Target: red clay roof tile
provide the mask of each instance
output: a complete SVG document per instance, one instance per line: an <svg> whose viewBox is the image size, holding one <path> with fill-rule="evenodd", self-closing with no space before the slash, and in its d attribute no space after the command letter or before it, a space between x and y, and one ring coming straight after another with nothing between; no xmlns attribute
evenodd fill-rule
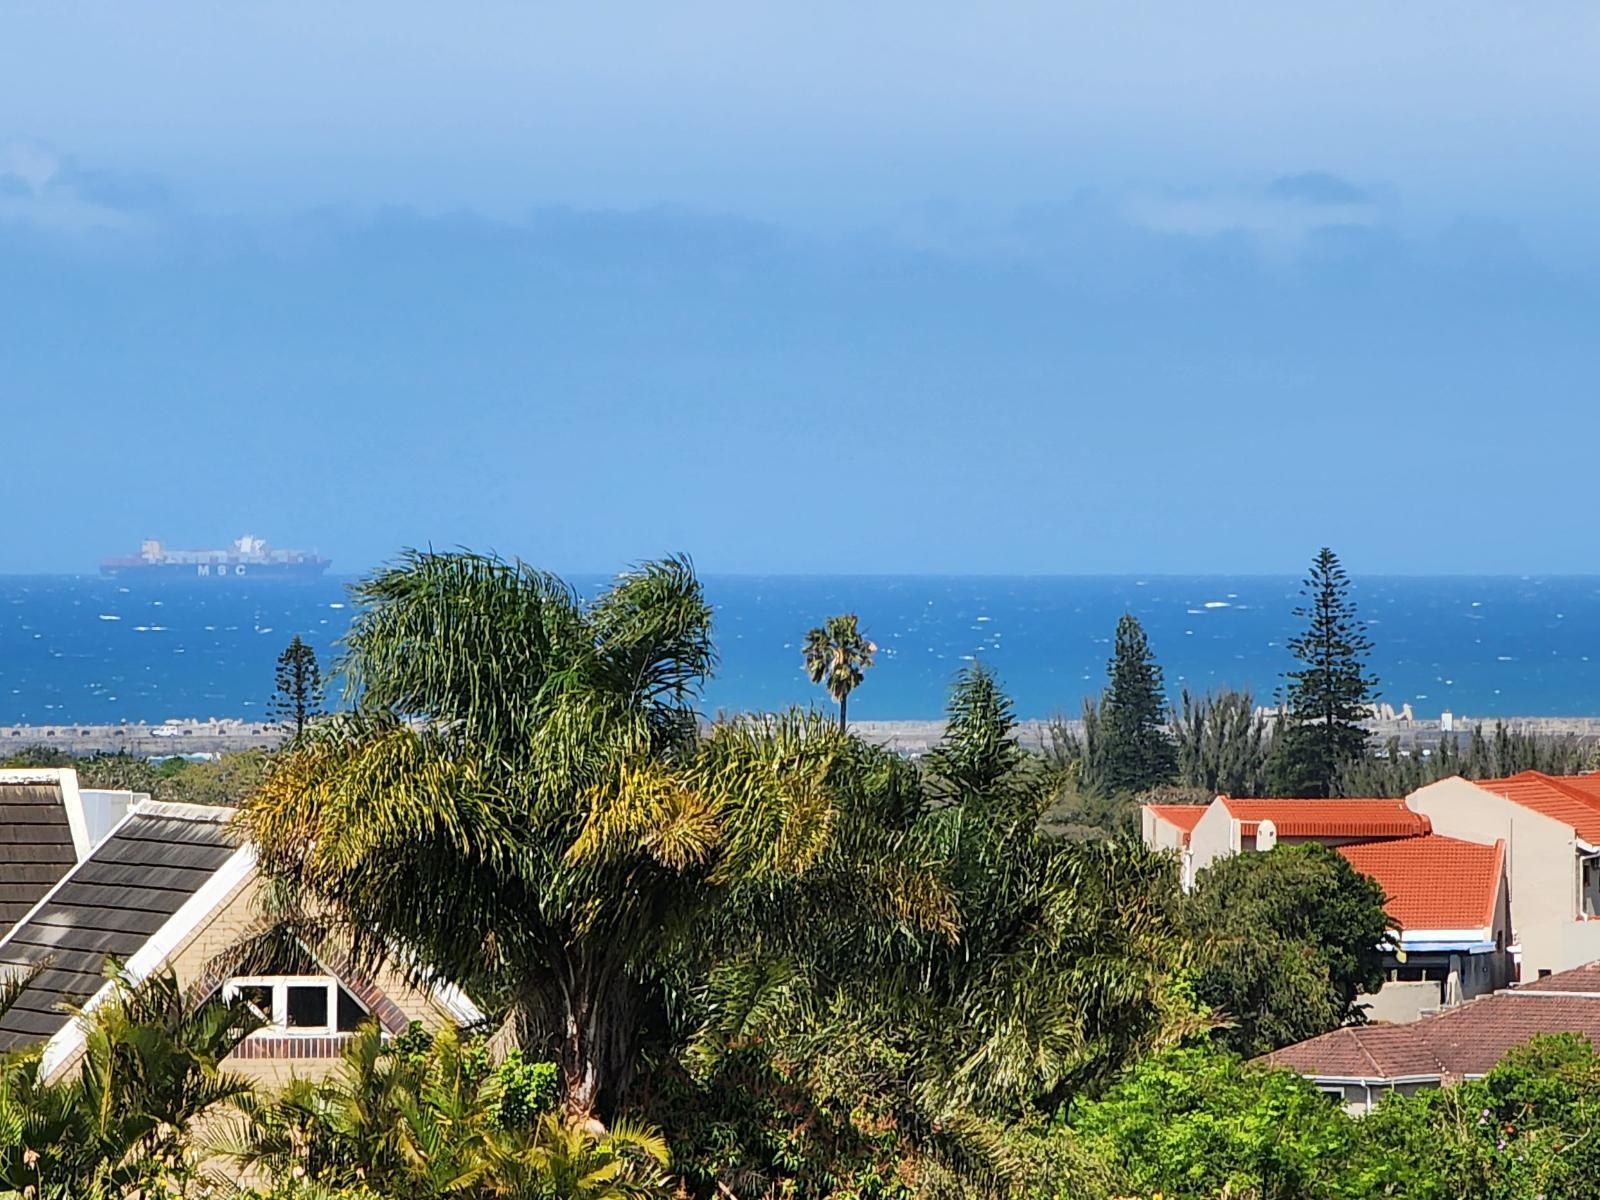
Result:
<svg viewBox="0 0 1600 1200"><path fill-rule="evenodd" d="M1218 797L1231 815L1245 825L1245 833L1253 832L1261 820L1272 820L1280 837L1415 837L1431 831L1431 823L1427 817L1408 808L1402 799L1239 799Z"/></svg>
<svg viewBox="0 0 1600 1200"><path fill-rule="evenodd" d="M1385 908L1401 930L1454 930L1488 928L1493 923L1503 870L1504 844L1484 845L1432 834L1413 838L1348 844L1335 848L1355 869L1376 879L1388 898Z"/></svg>
<svg viewBox="0 0 1600 1200"><path fill-rule="evenodd" d="M1183 835L1183 843L1187 845L1190 834L1207 810L1208 805L1154 804L1145 804L1145 809L1153 813L1159 818L1179 828Z"/></svg>
<svg viewBox="0 0 1600 1200"><path fill-rule="evenodd" d="M1478 786L1571 827L1577 836L1592 844L1600 845L1600 778L1594 775L1578 776L1550 776L1536 771L1527 771L1507 778L1476 781Z"/></svg>

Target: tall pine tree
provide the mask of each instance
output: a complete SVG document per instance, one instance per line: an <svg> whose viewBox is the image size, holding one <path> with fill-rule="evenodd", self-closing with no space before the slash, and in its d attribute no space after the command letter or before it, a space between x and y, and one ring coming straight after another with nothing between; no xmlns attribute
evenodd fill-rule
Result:
<svg viewBox="0 0 1600 1200"><path fill-rule="evenodd" d="M292 728L296 739L302 735L308 722L320 714L323 697L323 683L317 657L311 647L296 634L277 660L274 694L269 704L269 714L272 719Z"/></svg>
<svg viewBox="0 0 1600 1200"><path fill-rule="evenodd" d="M1336 794L1339 771L1363 753L1369 736L1364 723L1376 698L1376 679L1367 673L1366 658L1372 648L1350 599L1348 577L1335 553L1325 546L1317 555L1300 590L1305 602L1294 613L1307 622L1305 631L1287 643L1299 666L1288 673L1279 735L1275 740L1273 776L1274 789L1288 796L1323 797Z"/></svg>
<svg viewBox="0 0 1600 1200"><path fill-rule="evenodd" d="M1108 665L1109 685L1101 703L1098 732L1101 785L1109 791L1135 793L1175 779L1177 768L1176 748L1169 727L1169 709L1163 693L1163 678L1140 622L1130 614L1124 614L1117 625L1113 656Z"/></svg>

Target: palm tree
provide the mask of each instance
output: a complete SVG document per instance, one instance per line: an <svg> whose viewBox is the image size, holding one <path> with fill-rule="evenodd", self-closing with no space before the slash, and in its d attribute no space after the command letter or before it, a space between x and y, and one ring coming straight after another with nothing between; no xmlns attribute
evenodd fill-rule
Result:
<svg viewBox="0 0 1600 1200"><path fill-rule="evenodd" d="M135 984L113 964L109 972L116 987L111 1001L76 1017L86 1025L85 1049L75 1073L59 1081L41 1077L39 1047L0 1059L0 1195L70 1196L77 1200L160 1194L154 1185L190 1178L194 1168L190 1131L248 1095L248 1083L221 1070L221 1061L260 1021L242 1001L193 1003L168 971ZM0 989L0 1009L7 1003L8 989Z"/></svg>
<svg viewBox="0 0 1600 1200"><path fill-rule="evenodd" d="M850 693L863 682L865 671L871 667L877 647L860 632L856 614L843 614L828 618L824 625L808 630L804 647L804 659L807 672L812 683L825 685L829 694L839 707L841 732L847 727L847 704Z"/></svg>
<svg viewBox="0 0 1600 1200"><path fill-rule="evenodd" d="M792 888L830 855L842 855L832 774L846 740L805 715L732 723L702 736L692 702L714 663L709 610L688 560L673 558L642 565L587 604L556 577L490 556L412 552L355 589L360 604L340 666L355 708L310 726L240 811L266 873L342 928L358 963L393 955L418 976L452 981L505 1017L522 1047L559 1065L568 1114L615 1113L629 1087L643 1032L684 1007L666 1004L667 962L740 887ZM838 891L838 911L893 911L892 890L915 885L904 871L876 867Z"/></svg>
<svg viewBox="0 0 1600 1200"><path fill-rule="evenodd" d="M504 1085L484 1054L463 1044L453 1032L442 1032L420 1053L387 1040L377 1023L369 1023L350 1042L338 1071L322 1082L294 1080L280 1096L251 1106L233 1154L242 1170L287 1184L300 1180L339 1196L348 1187L424 1200L435 1197L546 1197L552 1200L642 1200L674 1194L666 1185L667 1147L658 1132L622 1119L608 1131L546 1111L518 1125L506 1121L498 1101Z"/></svg>

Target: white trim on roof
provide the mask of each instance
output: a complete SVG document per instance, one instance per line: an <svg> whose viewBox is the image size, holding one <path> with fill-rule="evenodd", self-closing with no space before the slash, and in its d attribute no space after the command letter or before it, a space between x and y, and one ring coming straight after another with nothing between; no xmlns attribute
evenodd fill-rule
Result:
<svg viewBox="0 0 1600 1200"><path fill-rule="evenodd" d="M1433 1074L1393 1076L1350 1077L1314 1074L1306 1074L1296 1071L1317 1084L1368 1086L1380 1085L1391 1086L1416 1083L1441 1083L1442 1074Z"/></svg>
<svg viewBox="0 0 1600 1200"><path fill-rule="evenodd" d="M440 981L433 984L430 990L434 1000L439 1003L457 1024L464 1027L481 1023L486 1019L485 1015L466 994L456 984Z"/></svg>
<svg viewBox="0 0 1600 1200"><path fill-rule="evenodd" d="M56 786L61 790L63 808L73 842L75 861L81 863L87 859L91 848L87 830L87 825L75 768L8 768L0 770L0 784L43 784Z"/></svg>
<svg viewBox="0 0 1600 1200"><path fill-rule="evenodd" d="M1401 931L1401 947L1405 948L1409 945L1419 943L1456 943L1475 946L1486 942L1493 945L1492 932L1488 926L1474 928L1460 929L1413 929Z"/></svg>
<svg viewBox="0 0 1600 1200"><path fill-rule="evenodd" d="M236 850L124 964L125 976L136 985L162 966L204 920L212 916L255 869L255 850L247 843ZM78 1014L46 1041L39 1072L45 1080L82 1049L88 1031L84 1020L115 993L115 983L109 979L83 1004ZM134 815L185 816L184 810L196 808L199 820L215 820L214 813L230 811L183 805L154 804L131 811L118 828ZM149 811L153 809L178 811Z"/></svg>

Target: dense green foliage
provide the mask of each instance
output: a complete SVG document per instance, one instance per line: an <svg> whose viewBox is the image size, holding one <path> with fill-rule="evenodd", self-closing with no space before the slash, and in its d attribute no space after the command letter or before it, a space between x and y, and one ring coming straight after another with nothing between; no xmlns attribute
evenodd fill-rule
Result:
<svg viewBox="0 0 1600 1200"><path fill-rule="evenodd" d="M1315 1194L1356 1140L1356 1125L1307 1082L1287 1072L1246 1069L1237 1058L1192 1046L1145 1058L1103 1096L1071 1107L1066 1125L1046 1138L1066 1159L1055 1164L1045 1155L1042 1193L1076 1198L1093 1192L1180 1197L1249 1197L1261 1200L1302 1200ZM1050 1168L1066 1165L1068 1178L1052 1180Z"/></svg>
<svg viewBox="0 0 1600 1200"><path fill-rule="evenodd" d="M247 1103L229 1159L257 1175L331 1189L364 1188L379 1196L421 1200L448 1197L582 1197L603 1198L665 1194L667 1149L658 1134L624 1120L603 1131L590 1131L558 1116L553 1087L538 1096L536 1065L511 1058L495 1066L481 1044L462 1043L454 1034L442 1034L419 1047L386 1042L376 1024L365 1027L348 1046L341 1071L322 1083L293 1080L282 1093Z"/></svg>
<svg viewBox="0 0 1600 1200"><path fill-rule="evenodd" d="M1499 721L1488 735L1481 724L1474 726L1464 750L1455 735L1445 735L1431 745L1403 751L1397 738L1344 765L1338 776L1337 793L1346 796L1401 797L1430 783L1457 775L1470 779L1502 778L1529 770L1555 775L1577 774L1595 768L1600 750L1594 739L1573 734L1551 735L1509 728Z"/></svg>
<svg viewBox="0 0 1600 1200"><path fill-rule="evenodd" d="M160 976L134 988L119 976L114 999L98 1008L89 1024L81 1066L63 1081L44 1080L37 1053L0 1056L0 1196L18 1195L50 1200L118 1200L124 1196L182 1194L196 1175L191 1145L194 1128L248 1093L247 1085L220 1069L221 1060L259 1021L243 1002L190 1005L170 976ZM15 989L0 991L0 1011L15 999Z"/></svg>
<svg viewBox="0 0 1600 1200"><path fill-rule="evenodd" d="M187 998L169 973L136 983L115 972L116 996L89 1015L82 1064L59 1079L43 1078L37 1051L0 1057L0 1199L18 1200L166 1200L255 1196L302 1200L666 1200L668 1149L656 1132L625 1121L597 1131L563 1120L554 1112L553 1074L511 1056L496 1065L482 1043L463 1044L454 1034L386 1040L374 1022L352 1038L339 1071L321 1084L295 1079L280 1094L262 1095L220 1067L223 1060L260 1022L246 1003ZM239 1190L240 1175L262 1184L261 1192ZM16 997L14 986L0 990L0 1012Z"/></svg>
<svg viewBox="0 0 1600 1200"><path fill-rule="evenodd" d="M856 614L843 614L828 618L823 626L811 628L806 634L803 651L804 665L811 682L823 686L839 708L839 722L841 731L847 728L847 707L850 694L863 682L865 671L871 667L877 647L861 632Z"/></svg>
<svg viewBox="0 0 1600 1200"><path fill-rule="evenodd" d="M1272 772L1273 792L1286 796L1324 797L1336 794L1340 770L1364 753L1369 735L1361 722L1369 718L1377 681L1366 672L1365 659L1372 648L1349 595L1349 579L1334 551L1324 547L1316 556L1301 589L1304 602L1294 613L1306 622L1305 630L1288 641L1288 649L1300 665L1287 673L1283 721L1275 739Z"/></svg>
<svg viewBox="0 0 1600 1200"><path fill-rule="evenodd" d="M998 1174L960 1173L909 1144L888 1099L872 1100L873 1072L835 1081L854 1107L827 1120L815 1109L819 1066L784 1061L756 1040L722 1060L714 1098L663 1074L662 1102L676 1112L693 1157L677 1162L654 1130L624 1118L605 1128L565 1119L543 1102L509 1120L505 1094L529 1078L520 1063L493 1061L483 1042L410 1035L387 1042L372 1025L353 1037L341 1067L323 1082L295 1081L275 1094L255 1093L218 1064L254 1024L245 1007L185 999L169 976L128 986L90 1018L83 1070L62 1080L41 1082L33 1054L0 1058L0 1197L13 1200L660 1200L676 1195L833 1197L837 1200L955 1195L1023 1200L1378 1200L1384 1196L1422 1200L1588 1200L1600 1175L1600 1057L1575 1034L1535 1038L1481 1079L1409 1096L1388 1096L1369 1117L1351 1118L1307 1081L1193 1042L1140 1054L1104 1088L1078 1091L1062 1103L965 1131L1005 1168ZM900 1061L875 1040L822 1049L833 1071L876 1062L880 1078L892 1078ZM785 1164L782 1180L769 1177L774 1159Z"/></svg>
<svg viewBox="0 0 1600 1200"><path fill-rule="evenodd" d="M1109 683L1101 702L1100 715L1098 773L1103 787L1114 792L1136 793L1159 784L1170 782L1177 773L1177 756L1169 726L1169 708L1163 692L1162 674L1140 622L1130 614L1122 615L1115 630L1113 655L1108 665Z"/></svg>
<svg viewBox="0 0 1600 1200"><path fill-rule="evenodd" d="M1064 842L1044 835L1038 819L1055 791L1050 773L1015 744L1009 703L985 670L974 666L957 680L947 737L927 758L922 778L903 761L870 753L854 761L846 808L899 832L900 853L929 864L957 922L958 937L934 932L882 938L854 925L812 920L796 927L768 904L734 913L699 994L705 1016L685 1058L693 1084L675 1089L652 1117L666 1127L700 1195L722 1186L741 1194L925 1196L1009 1187L1018 1165L1004 1138L1009 1125L1108 1079L1132 1056L1208 1022L1176 993L1172 971L1186 954L1177 923L1175 863L1129 842Z"/></svg>
<svg viewBox="0 0 1600 1200"><path fill-rule="evenodd" d="M1377 991L1382 981L1380 945L1389 929L1382 890L1371 878L1357 873L1343 857L1320 844L1310 843L1223 858L1198 874L1193 891L1185 898L1185 915L1200 951L1195 978L1196 996L1232 1022L1224 1034L1227 1044L1249 1057L1359 1019L1357 993Z"/></svg>
<svg viewBox="0 0 1600 1200"><path fill-rule="evenodd" d="M1197 697L1183 689L1180 709L1173 726L1177 752L1177 774L1180 785L1196 790L1205 803L1219 795L1249 797L1268 794L1267 771L1271 742L1269 725L1250 693L1226 690Z"/></svg>
<svg viewBox="0 0 1600 1200"><path fill-rule="evenodd" d="M45 747L31 747L6 756L0 763L4 767L74 767L81 787L131 791L146 794L159 801L233 806L256 789L270 765L271 757L266 751L250 750L228 753L211 760L193 761L175 756L155 761L123 753L76 756Z"/></svg>
<svg viewBox="0 0 1600 1200"><path fill-rule="evenodd" d="M1352 1119L1297 1076L1243 1064L1233 1057L1187 1047L1145 1059L1104 1096L1074 1104L1063 1121L1032 1135L1030 1151L1035 1173L1034 1200L1107 1200L1112 1197L1160 1195L1167 1200L1363 1200L1402 1196L1410 1200L1577 1200L1592 1197L1600 1171L1600 1059L1583 1039L1568 1034L1539 1038L1512 1053L1484 1079L1408 1096L1389 1096L1372 1115Z"/></svg>

